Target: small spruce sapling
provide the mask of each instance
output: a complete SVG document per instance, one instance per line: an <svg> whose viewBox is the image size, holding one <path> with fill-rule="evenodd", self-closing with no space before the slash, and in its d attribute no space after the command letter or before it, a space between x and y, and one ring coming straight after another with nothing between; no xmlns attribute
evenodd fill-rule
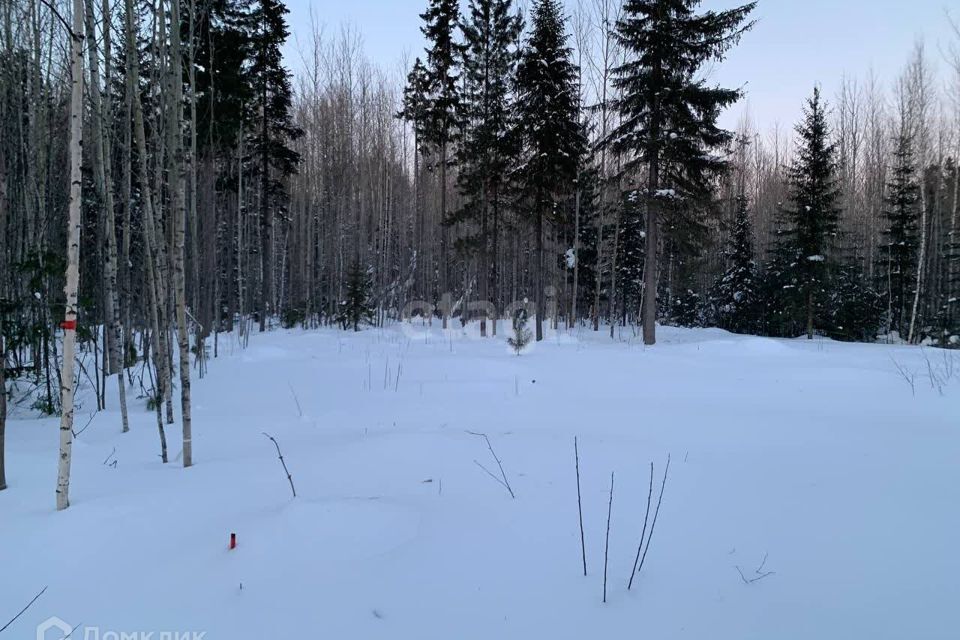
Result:
<svg viewBox="0 0 960 640"><path fill-rule="evenodd" d="M344 330L358 331L361 323L373 323L375 314L371 298L373 285L369 271L356 261L347 274L345 298L340 304L339 316L338 320Z"/></svg>
<svg viewBox="0 0 960 640"><path fill-rule="evenodd" d="M519 357L520 354L531 341L533 337L532 332L527 328L528 316L526 309L521 309L516 312L513 321L513 336L509 337L507 341L510 346Z"/></svg>

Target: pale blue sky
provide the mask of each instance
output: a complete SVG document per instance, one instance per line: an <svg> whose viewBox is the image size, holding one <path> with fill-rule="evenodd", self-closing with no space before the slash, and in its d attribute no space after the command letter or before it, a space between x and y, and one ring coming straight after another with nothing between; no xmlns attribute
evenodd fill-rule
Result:
<svg viewBox="0 0 960 640"><path fill-rule="evenodd" d="M943 0L760 0L756 15L760 22L713 76L717 81L732 86L746 85L750 112L764 130L778 121L788 126L797 118L802 100L810 93L815 82L820 82L829 98L835 94L843 73L864 78L872 67L880 81L889 84L899 74L917 38L923 38L935 67L946 69L940 51L950 45L952 35L946 17L946 8L954 3ZM362 33L369 59L390 71L398 69L406 51L410 60L421 52L423 46L418 15L427 4L426 0L289 0L291 32L304 43L310 38L310 10L329 34L347 22ZM705 0L703 7L721 9L741 4L735 0ZM291 68L298 68L293 38L287 50ZM744 107L739 104L724 120L734 122ZM960 17L960 6L955 5L954 18ZM569 7L577 0L567 0Z"/></svg>

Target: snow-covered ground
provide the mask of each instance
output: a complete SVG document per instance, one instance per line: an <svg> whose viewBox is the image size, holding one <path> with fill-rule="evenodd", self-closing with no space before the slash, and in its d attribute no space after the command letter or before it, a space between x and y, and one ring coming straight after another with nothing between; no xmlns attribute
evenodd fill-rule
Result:
<svg viewBox="0 0 960 640"><path fill-rule="evenodd" d="M206 640L349 638L432 639L548 638L841 639L957 639L960 623L960 355L915 348L747 338L712 330L662 329L660 345L647 350L628 332L617 341L588 331L556 335L517 358L503 341L430 332L428 337L394 328L359 333L283 331L254 336L246 351L225 338L206 378L194 383L195 468L160 464L155 419L138 400L129 434L121 435L114 401L75 442L71 509L54 512L57 421L14 418L7 435L9 491L0 493L0 627L46 585L46 593L0 638L29 639L50 615L79 627L72 637L142 632L204 632ZM649 556L631 591L626 591L646 508L650 461L655 462L657 490L668 454L673 460ZM579 436L588 576L582 575L573 438ZM608 604L601 603L604 543L611 472L616 472L610 535ZM467 431L488 433L516 498L475 463L500 473L483 439ZM265 430L278 439L296 486L294 498ZM173 457L179 450L179 424L167 427ZM76 418L81 427L90 412L90 397ZM238 549L226 549L231 531L238 535ZM915 377L913 390L898 368Z"/></svg>

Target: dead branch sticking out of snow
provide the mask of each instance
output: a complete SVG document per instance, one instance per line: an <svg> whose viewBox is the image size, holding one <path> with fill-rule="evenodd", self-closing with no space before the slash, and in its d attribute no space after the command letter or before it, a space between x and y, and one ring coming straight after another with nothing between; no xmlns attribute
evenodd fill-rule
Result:
<svg viewBox="0 0 960 640"><path fill-rule="evenodd" d="M484 433L480 433L467 431L468 434L484 438L490 452L497 463L501 474L499 478L487 469L475 459L474 462L489 475L506 489L510 494L512 499L515 499L515 495L506 476L502 463L500 459L495 452L488 436Z"/></svg>
<svg viewBox="0 0 960 640"><path fill-rule="evenodd" d="M291 475L288 469L278 443L274 437L263 431L263 435L273 442L277 450L278 456L288 480L294 499L297 496L293 480Z"/></svg>
<svg viewBox="0 0 960 640"><path fill-rule="evenodd" d="M628 592L632 587L633 582L638 570L638 566L646 534L652 499L652 494L654 478L654 463L650 462L650 475L646 511L641 536L630 579L628 583Z"/></svg>
<svg viewBox="0 0 960 640"><path fill-rule="evenodd" d="M609 546L610 528L612 512L612 504L614 488L614 472L611 472L611 480L608 507L608 513L606 531L606 537L604 557L604 568L603 591L603 603L607 603L607 578L608 558Z"/></svg>
<svg viewBox="0 0 960 640"><path fill-rule="evenodd" d="M0 633L1 633L8 628L31 607L40 597L44 594L48 587L46 585L25 607L11 619L2 627L0 627Z"/></svg>
<svg viewBox="0 0 960 640"><path fill-rule="evenodd" d="M910 387L914 398L916 395L916 374L908 370L905 365L900 364L897 360L891 357L891 359L898 373L907 383Z"/></svg>
<svg viewBox="0 0 960 640"><path fill-rule="evenodd" d="M924 358L927 369L927 373L930 383L932 389L937 391L940 396L944 396L945 388L953 378L956 372L955 361L953 355L948 353L947 350L942 350L942 362L935 364L928 353L928 349L921 348L921 352Z"/></svg>
<svg viewBox="0 0 960 640"><path fill-rule="evenodd" d="M641 557L637 573L641 572L647 555L657 521L658 517L671 462L671 457L668 453L668 457L665 469L657 504L651 524L650 529L645 548Z"/></svg>
<svg viewBox="0 0 960 640"><path fill-rule="evenodd" d="M301 405L298 397L291 383L288 381L288 386L290 390L297 407L298 413L300 418L303 419L303 413Z"/></svg>
<svg viewBox="0 0 960 640"><path fill-rule="evenodd" d="M587 576L587 569L585 547L585 539L583 522L582 507L581 489L579 465L579 458L577 437L575 436L574 440L575 450L575 462L577 485L577 493L580 533L582 553L583 569L584 576Z"/></svg>

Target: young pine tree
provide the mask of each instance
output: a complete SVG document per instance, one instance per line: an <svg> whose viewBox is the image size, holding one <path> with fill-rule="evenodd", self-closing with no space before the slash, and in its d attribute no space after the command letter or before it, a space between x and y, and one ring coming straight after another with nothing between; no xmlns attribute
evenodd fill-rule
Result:
<svg viewBox="0 0 960 640"><path fill-rule="evenodd" d="M898 135L892 170L892 177L887 186L885 217L888 225L883 233L884 241L880 248L879 289L884 292L884 301L886 305L888 332L895 331L904 337L909 333L910 307L913 301L919 247L918 224L920 200L920 186L917 180L911 139L907 132L901 131Z"/></svg>
<svg viewBox="0 0 960 640"><path fill-rule="evenodd" d="M464 37L463 66L463 90L461 106L462 141L458 154L459 169L458 184L465 203L453 217L458 222L471 221L475 231L465 237L467 250L478 257L480 297L484 300L498 301L496 259L502 210L507 194L507 177L516 154L515 138L512 134L513 84L518 56L516 45L522 22L512 11L512 0L470 0L467 17L462 27ZM481 334L486 336L486 317L481 323ZM496 334L496 318L492 330Z"/></svg>
<svg viewBox="0 0 960 640"><path fill-rule="evenodd" d="M359 331L360 323L371 323L374 318L374 310L371 298L373 285L370 272L357 261L351 267L347 274L345 293L345 297L340 306L340 323L344 331L351 327L355 332Z"/></svg>
<svg viewBox="0 0 960 640"><path fill-rule="evenodd" d="M831 141L826 106L821 99L820 90L816 87L804 110L804 120L795 128L799 138L797 158L788 173L792 208L785 210L787 229L779 237L784 266L792 275L788 278L795 283L804 314L802 319L808 339L812 339L821 313L831 289L831 269L838 231L840 211L838 204L840 197L837 174L837 145Z"/></svg>
<svg viewBox="0 0 960 640"><path fill-rule="evenodd" d="M622 17L616 26L617 36L628 55L626 62L614 71L614 85L623 96L613 104L621 115L621 123L609 136L614 150L629 155L624 170L632 173L642 166L646 168L646 260L643 314L644 342L655 344L656 334L659 233L659 209L664 198L702 199L708 191L712 175L725 168L727 162L708 152L731 142L732 134L718 127L717 120L721 110L737 101L742 91L708 86L701 73L705 64L720 60L754 24L746 21L756 4L752 2L731 10L695 13L702 0L626 0Z"/></svg>
<svg viewBox="0 0 960 640"><path fill-rule="evenodd" d="M534 337L527 326L528 320L528 316L525 308L521 308L516 313L513 319L513 334L507 341L518 357Z"/></svg>
<svg viewBox="0 0 960 640"><path fill-rule="evenodd" d="M517 106L517 124L523 144L519 174L521 197L532 219L536 241L536 340L543 340L544 294L544 241L545 225L554 215L559 201L574 190L578 159L585 142L579 118L579 93L577 89L578 70L572 59L572 50L567 44L568 36L559 0L536 0L532 9L532 30L525 45L517 74L517 83L520 93Z"/></svg>
<svg viewBox="0 0 960 640"><path fill-rule="evenodd" d="M711 291L709 307L713 322L720 327L736 333L753 333L757 331L757 322L759 290L758 271L753 248L753 234L746 197L740 196L737 200L737 210L733 231L726 253L729 266L716 283Z"/></svg>

